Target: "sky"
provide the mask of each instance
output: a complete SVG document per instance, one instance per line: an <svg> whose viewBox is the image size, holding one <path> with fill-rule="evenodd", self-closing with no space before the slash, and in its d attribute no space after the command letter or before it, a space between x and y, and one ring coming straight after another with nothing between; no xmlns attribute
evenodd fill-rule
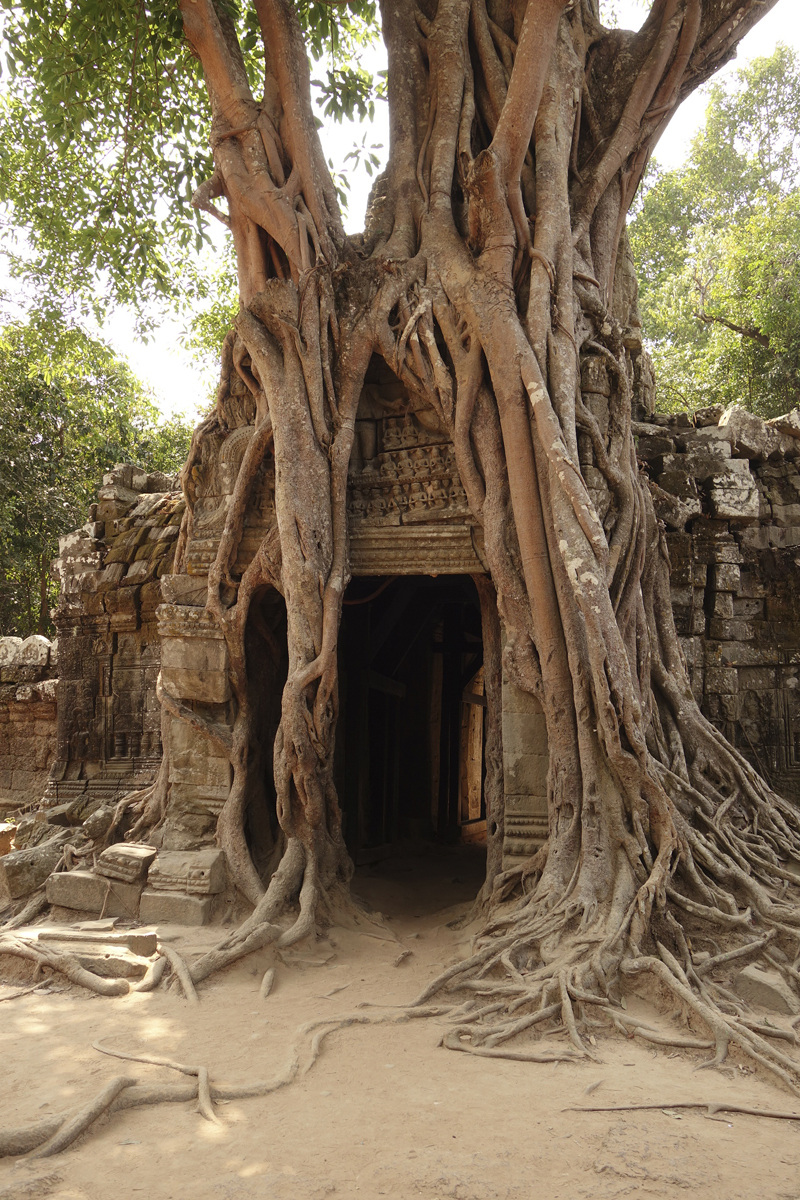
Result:
<svg viewBox="0 0 800 1200"><path fill-rule="evenodd" d="M213 379L180 344L182 325L176 321L166 321L146 346L134 339L132 315L120 310L104 326L102 334L118 351L126 356L137 375L153 389L155 401L165 415L180 414L193 419L201 408L207 407ZM715 76L715 80L724 80L751 59L771 54L780 41L800 51L800 5L797 0L780 0L740 44L737 58ZM654 157L665 167L675 168L684 161L692 138L702 125L707 101L704 90L700 89L681 106L657 146ZM379 105L375 123L365 128L346 123L339 125L328 124L322 134L325 151L342 170L345 158L355 141L382 146L375 152L382 158L389 147L385 105ZM350 200L346 226L351 232L361 229L371 181L363 169L350 175ZM619 26L634 29L640 27L647 10L639 0L612 0ZM364 65L378 71L385 65L382 48L370 51Z"/></svg>

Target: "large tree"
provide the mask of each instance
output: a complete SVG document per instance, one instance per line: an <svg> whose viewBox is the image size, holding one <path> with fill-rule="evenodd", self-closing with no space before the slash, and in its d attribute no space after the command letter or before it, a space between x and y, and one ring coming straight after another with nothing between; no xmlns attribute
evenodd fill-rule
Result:
<svg viewBox="0 0 800 1200"><path fill-rule="evenodd" d="M320 9L281 0L256 0L242 10L223 0L180 0L183 35L201 69L210 106L212 165L194 203L229 227L236 253L240 309L225 345L216 410L198 430L184 476L191 520L193 465L206 437L246 418L253 426L208 587L208 607L227 637L237 715L233 730L204 729L230 755L235 778L218 830L241 890L255 902L254 914L221 947L192 964L195 980L250 949L277 939L285 946L309 934L350 875L332 772L337 709L337 638L348 571L347 478L359 398L369 362L377 355L449 431L472 512L482 526L491 587L482 587L490 723L496 738L501 621L506 669L544 707L550 747L548 844L522 871L523 901L489 920L475 953L428 988L470 987L499 996L468 1029L473 1050L496 1053L497 1043L559 1012L578 1051L586 1049L575 1008L613 997L620 975L653 974L708 1023L721 1060L733 1040L796 1087L797 1068L748 1027L711 981L695 976L683 927L690 918L762 948L754 930L795 947L800 916L780 888L791 876L780 861L800 854L800 821L700 713L691 691L671 615L666 545L635 458L631 402L643 364L625 219L653 146L682 99L732 56L738 41L776 0L654 0L639 32L604 29L596 0L396 0L382 6L391 143L362 236L347 236L312 109L308 48ZM273 766L286 852L265 890L248 853L242 823L257 734L247 686L245 627L250 600L268 584L286 598L289 664ZM241 579L231 577L248 498L266 456L274 456L276 525ZM135 5L59 7L57 40L74 47L87 12L153 23L153 7ZM174 82L147 68L164 89L193 78L188 60L173 56ZM152 53L148 37L127 31L134 61ZM164 798L141 797L142 829ZM124 127L141 111L132 83ZM174 717L204 723L163 696Z"/></svg>

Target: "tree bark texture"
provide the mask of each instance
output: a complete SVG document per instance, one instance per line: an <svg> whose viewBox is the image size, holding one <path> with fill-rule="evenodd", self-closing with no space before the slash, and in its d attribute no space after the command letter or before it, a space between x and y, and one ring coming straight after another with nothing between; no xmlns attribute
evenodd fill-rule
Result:
<svg viewBox="0 0 800 1200"><path fill-rule="evenodd" d="M500 620L505 633L504 666L515 682L543 703L550 745L548 845L526 869L524 902L489 926L456 982L502 969L520 987L518 1017L505 1016L486 1044L511 1036L555 1002L580 1049L584 1048L571 1008L582 996L606 994L620 971L650 971L685 988L684 919L800 933L800 917L773 887L787 876L779 861L800 852L799 819L702 716L693 698L672 619L666 544L635 456L630 409L641 336L624 245L625 217L653 147L679 102L717 69L775 0L656 0L637 34L603 28L594 0L386 0L381 13L389 64L390 155L371 200L363 235L346 237L312 116L308 62L290 0L254 0L264 41L264 96L253 97L233 28L214 0L181 0L186 36L203 67L210 97L215 173L194 200L229 225L237 254L241 310L225 346L217 407L197 432L184 476L191 530L192 472L206 438L244 420L253 427L208 585L208 606L228 642L236 716L232 734L209 728L233 763L233 785L217 831L241 889L257 907L243 927L193 967L196 980L256 945L304 937L351 872L331 770L337 711L337 638L348 567L347 476L363 379L374 354L435 412L450 435L471 509L483 529L490 583L482 584L489 709L499 704ZM244 631L251 601L266 588L276 588L286 600L289 660L273 763L284 854L266 890L249 856L243 830L255 736ZM231 574L258 470L274 458L276 524L240 580ZM502 833L498 708L486 747L495 821ZM287 930L277 923L288 901L299 896L299 916ZM234 378L247 385L247 414L230 391ZM734 1034L715 1026L719 1054ZM694 1002L714 1006L707 988Z"/></svg>

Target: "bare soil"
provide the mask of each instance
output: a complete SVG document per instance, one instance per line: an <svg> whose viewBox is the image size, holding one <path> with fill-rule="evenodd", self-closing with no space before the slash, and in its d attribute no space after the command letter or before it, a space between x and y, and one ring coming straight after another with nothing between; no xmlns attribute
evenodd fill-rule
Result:
<svg viewBox="0 0 800 1200"><path fill-rule="evenodd" d="M430 1019L394 1026L352 1027L332 1034L313 1070L292 1085L267 1097L217 1105L221 1126L210 1125L188 1104L163 1105L113 1114L64 1154L47 1161L0 1161L0 1198L51 1197L55 1200L261 1200L319 1200L327 1196L440 1200L515 1200L542 1194L553 1200L641 1195L788 1200L800 1199L800 1124L741 1115L707 1116L670 1107L680 1101L705 1100L800 1112L800 1103L739 1060L728 1071L696 1071L702 1054L662 1049L619 1037L597 1038L598 1063L543 1065L476 1058L438 1048L443 1026ZM211 1080L240 1083L271 1077L285 1061L294 1030L308 1019L351 1012L361 1004L401 1004L413 998L444 965L466 952L471 930L452 927L468 912L481 875L480 853L473 847L417 852L359 871L354 890L387 917L387 939L338 928L314 947L301 946L279 961L271 949L250 957L201 986L202 1003L195 1009L173 991L103 999L53 981L53 990L3 1001L15 988L0 984L1 1126L18 1126L84 1102L115 1074L132 1074L143 1081L174 1081L182 1077L159 1067L121 1063L91 1049L96 1038L117 1048L209 1065ZM162 930L188 956L217 942L220 929ZM569 1105L659 1103L654 1112L575 1113ZM260 977L271 964L278 966L275 988L267 1000L259 1000ZM666 1027L666 1019L632 996L630 1010ZM412 953L395 966L403 949Z"/></svg>

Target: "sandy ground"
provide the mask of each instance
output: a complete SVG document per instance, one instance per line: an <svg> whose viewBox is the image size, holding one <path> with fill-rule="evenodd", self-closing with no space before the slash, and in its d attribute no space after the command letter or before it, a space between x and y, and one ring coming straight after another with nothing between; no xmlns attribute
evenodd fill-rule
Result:
<svg viewBox="0 0 800 1200"><path fill-rule="evenodd" d="M800 1125L747 1116L708 1119L699 1112L675 1112L669 1105L697 1098L800 1111L800 1102L748 1069L694 1072L700 1056L613 1038L598 1041L600 1063L540 1065L479 1059L439 1048L442 1026L429 1019L400 1025L347 1028L332 1034L311 1071L289 1087L266 1097L220 1104L221 1126L210 1125L187 1104L164 1105L114 1114L63 1155L43 1161L0 1161L0 1198L71 1200L311 1200L386 1197L442 1200L501 1200L545 1196L550 1200L636 1196L800 1200ZM234 1083L270 1078L286 1060L293 1031L305 1020L353 1011L360 1002L401 1003L413 997L439 969L464 951L464 933L449 927L475 893L480 865L471 853L456 851L395 861L360 872L356 890L387 916L397 942L335 928L326 942L297 954L325 965L278 963L274 994L260 1001L259 984L272 952L258 953L202 986L202 1004L194 1009L175 993L158 992L103 1000L71 988L2 1001L14 989L0 985L1 1125L14 1127L78 1105L117 1073L170 1083L181 1078L163 1068L120 1063L91 1049L97 1038L119 1048L208 1064L212 1079ZM655 1112L583 1113L564 1111L574 1104L662 1104ZM173 943L188 955L218 940L220 930L197 930ZM395 967L401 948L413 953ZM631 1011L647 1011L634 998Z"/></svg>

